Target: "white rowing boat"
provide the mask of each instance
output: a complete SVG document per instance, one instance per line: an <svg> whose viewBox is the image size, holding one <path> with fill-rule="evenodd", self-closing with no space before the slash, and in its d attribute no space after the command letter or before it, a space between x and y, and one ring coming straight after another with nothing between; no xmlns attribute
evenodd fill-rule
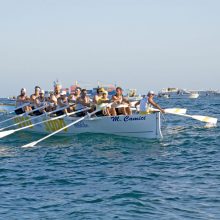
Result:
<svg viewBox="0 0 220 220"><path fill-rule="evenodd" d="M59 134L64 135L71 135L85 133L96 133L109 134L123 136L143 138L155 138L157 139L162 138L160 112L155 112L154 114L142 115L136 114L129 116L122 115L118 116L89 117L82 121L60 132ZM58 130L73 122L78 120L81 117L65 117L61 119L50 120L29 128L28 127L29 131L40 133L45 133L47 134ZM39 118L32 116L28 116L32 120L24 121L27 120L27 116L22 117L16 119L15 122L22 122L18 127L23 127L43 121L50 119L50 117L46 116Z"/></svg>
<svg viewBox="0 0 220 220"><path fill-rule="evenodd" d="M133 115L105 116L97 117L96 113L101 111L101 110L110 104L104 104L104 106L98 106L96 111L93 112L82 117L71 117L78 113L87 111L92 108L87 108L79 110L78 111L55 117L48 116L54 112L44 114L39 116L22 115L20 116L12 117L0 123L4 124L9 122L14 119L15 124L0 128L0 138L4 137L19 131L26 129L33 132L39 133L43 133L47 134L47 136L38 140L21 147L32 147L44 140L56 134L71 136L75 134L90 133L98 133L122 136L141 138L150 139L158 139L162 138L161 125L161 114L159 110L153 109L151 114L143 114L133 113ZM214 118L206 116L196 115L192 115L186 114L186 109L171 108L169 109L165 109L165 113L177 115L190 118L204 122L211 127L212 126L216 126L217 122L217 118ZM6 130L6 129L16 126L17 129Z"/></svg>

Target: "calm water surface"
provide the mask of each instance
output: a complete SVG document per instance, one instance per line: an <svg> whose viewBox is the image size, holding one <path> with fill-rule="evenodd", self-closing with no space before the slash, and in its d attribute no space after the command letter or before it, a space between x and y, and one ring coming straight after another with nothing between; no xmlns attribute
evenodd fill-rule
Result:
<svg viewBox="0 0 220 220"><path fill-rule="evenodd" d="M102 135L82 135L65 138L61 137L53 137L41 143L37 147L30 149L22 149L20 146L44 136L34 136L28 133L22 132L0 139L0 219L141 219L220 219L220 132L219 125L215 128L204 128L204 124L187 118L169 115L165 115L163 123L163 131L164 139L159 141L151 140L142 140ZM190 114L210 115L219 118L220 97L212 98L207 97L194 100L172 100L160 99L159 103L164 107L186 107Z"/></svg>

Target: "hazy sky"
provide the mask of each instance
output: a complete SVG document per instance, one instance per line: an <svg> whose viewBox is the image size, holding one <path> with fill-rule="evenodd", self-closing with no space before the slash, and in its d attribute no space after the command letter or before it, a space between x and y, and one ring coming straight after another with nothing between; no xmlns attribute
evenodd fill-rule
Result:
<svg viewBox="0 0 220 220"><path fill-rule="evenodd" d="M0 87L0 96L17 95L21 87L26 87L30 94L36 84L46 89L51 89L53 80L58 79L67 87L76 80L94 85L98 80L104 83L115 83L127 88L136 88L143 92L150 89L157 90L166 87L179 87L192 89L205 88L220 89L220 0L215 0L0 0L0 72L1 76Z"/></svg>

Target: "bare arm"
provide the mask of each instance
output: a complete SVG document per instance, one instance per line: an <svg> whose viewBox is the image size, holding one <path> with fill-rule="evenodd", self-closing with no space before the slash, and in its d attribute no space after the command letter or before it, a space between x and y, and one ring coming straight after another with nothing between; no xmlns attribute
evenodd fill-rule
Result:
<svg viewBox="0 0 220 220"><path fill-rule="evenodd" d="M160 110L162 113L166 113L165 112L158 104L154 102L152 98L148 98L148 102L156 108Z"/></svg>
<svg viewBox="0 0 220 220"><path fill-rule="evenodd" d="M135 109L139 104L140 106L140 101L137 101L135 104Z"/></svg>

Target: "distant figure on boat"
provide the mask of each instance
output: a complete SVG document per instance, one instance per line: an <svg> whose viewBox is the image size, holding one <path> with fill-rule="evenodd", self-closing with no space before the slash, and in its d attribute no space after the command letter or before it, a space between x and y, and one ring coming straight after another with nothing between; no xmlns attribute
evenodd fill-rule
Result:
<svg viewBox="0 0 220 220"><path fill-rule="evenodd" d="M153 100L155 93L153 91L149 91L147 95L148 96L146 96L136 103L135 105L136 109L139 104L140 106L140 114L149 114L154 112L154 109L153 111L152 107L156 107L155 108L160 110L163 114L164 113L166 112Z"/></svg>

